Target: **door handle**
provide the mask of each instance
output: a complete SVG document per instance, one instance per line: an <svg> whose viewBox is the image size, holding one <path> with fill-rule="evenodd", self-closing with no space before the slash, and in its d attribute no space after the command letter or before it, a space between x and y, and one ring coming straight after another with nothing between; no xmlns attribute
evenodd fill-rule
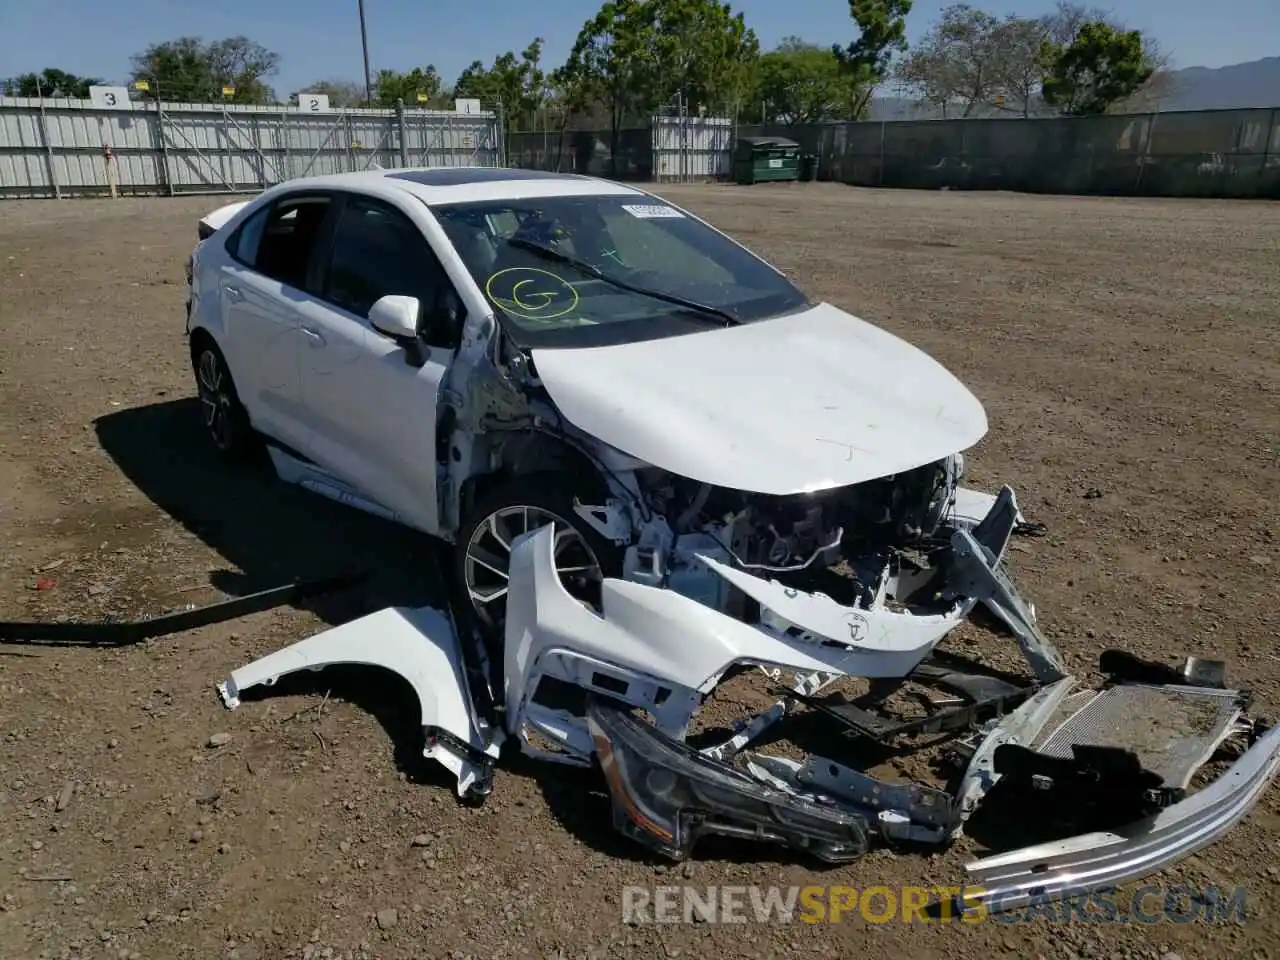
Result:
<svg viewBox="0 0 1280 960"><path fill-rule="evenodd" d="M326 342L323 336L318 330L303 325L300 329L302 333L314 342L321 345Z"/></svg>
<svg viewBox="0 0 1280 960"><path fill-rule="evenodd" d="M239 287L232 285L224 285L223 289L229 300L238 301L243 300L243 294Z"/></svg>

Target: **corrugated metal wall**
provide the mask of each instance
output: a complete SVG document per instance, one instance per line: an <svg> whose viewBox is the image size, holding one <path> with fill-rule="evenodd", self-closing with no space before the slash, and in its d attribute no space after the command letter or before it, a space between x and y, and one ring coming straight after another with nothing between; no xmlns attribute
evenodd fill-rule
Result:
<svg viewBox="0 0 1280 960"><path fill-rule="evenodd" d="M502 137L495 115L416 110L348 110L317 114L284 108L133 102L123 109L100 110L85 100L0 98L0 197L43 197L103 194L115 187L121 194L232 192L260 189L293 178L381 167L418 166L496 165L502 161Z"/></svg>
<svg viewBox="0 0 1280 960"><path fill-rule="evenodd" d="M731 171L731 157L734 145L733 121L724 118L659 116L654 118L652 127L653 173L654 180L683 182L727 178Z"/></svg>

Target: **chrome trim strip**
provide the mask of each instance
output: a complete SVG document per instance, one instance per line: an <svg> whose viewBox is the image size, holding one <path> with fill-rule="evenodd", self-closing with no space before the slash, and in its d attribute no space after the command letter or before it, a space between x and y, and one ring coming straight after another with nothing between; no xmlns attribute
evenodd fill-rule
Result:
<svg viewBox="0 0 1280 960"><path fill-rule="evenodd" d="M998 912L1045 899L1108 888L1153 874L1211 843L1245 817L1280 770L1280 726L1269 730L1217 780L1179 803L1115 832L1097 832L1008 852L974 861L966 866L969 883L978 889L965 888L966 907L983 904L988 912Z"/></svg>

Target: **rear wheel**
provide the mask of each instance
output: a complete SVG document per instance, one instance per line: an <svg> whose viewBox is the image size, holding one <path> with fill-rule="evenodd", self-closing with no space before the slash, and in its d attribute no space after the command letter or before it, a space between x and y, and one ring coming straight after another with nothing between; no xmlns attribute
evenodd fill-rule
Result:
<svg viewBox="0 0 1280 960"><path fill-rule="evenodd" d="M509 563L512 542L522 534L550 524L555 526L555 566L568 593L599 610L602 579L621 576L623 549L594 530L574 509L575 494L581 502L599 504L603 499L603 491L574 490L583 484L568 473L543 472L520 477L481 499L460 531L454 548L457 577L477 626L488 639L496 641L502 637L509 586Z"/></svg>
<svg viewBox="0 0 1280 960"><path fill-rule="evenodd" d="M201 421L207 436L218 454L226 460L239 461L248 459L256 450L256 439L245 410L238 397L233 379L221 352L211 339L203 337L193 345L193 363L199 401Z"/></svg>

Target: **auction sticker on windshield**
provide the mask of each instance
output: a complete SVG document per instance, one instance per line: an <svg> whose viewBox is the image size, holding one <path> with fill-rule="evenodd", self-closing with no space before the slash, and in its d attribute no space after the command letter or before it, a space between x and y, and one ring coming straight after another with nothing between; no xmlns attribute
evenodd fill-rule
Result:
<svg viewBox="0 0 1280 960"><path fill-rule="evenodd" d="M668 205L621 205L623 209L633 216L646 219L663 218L684 218L684 214L675 208Z"/></svg>

